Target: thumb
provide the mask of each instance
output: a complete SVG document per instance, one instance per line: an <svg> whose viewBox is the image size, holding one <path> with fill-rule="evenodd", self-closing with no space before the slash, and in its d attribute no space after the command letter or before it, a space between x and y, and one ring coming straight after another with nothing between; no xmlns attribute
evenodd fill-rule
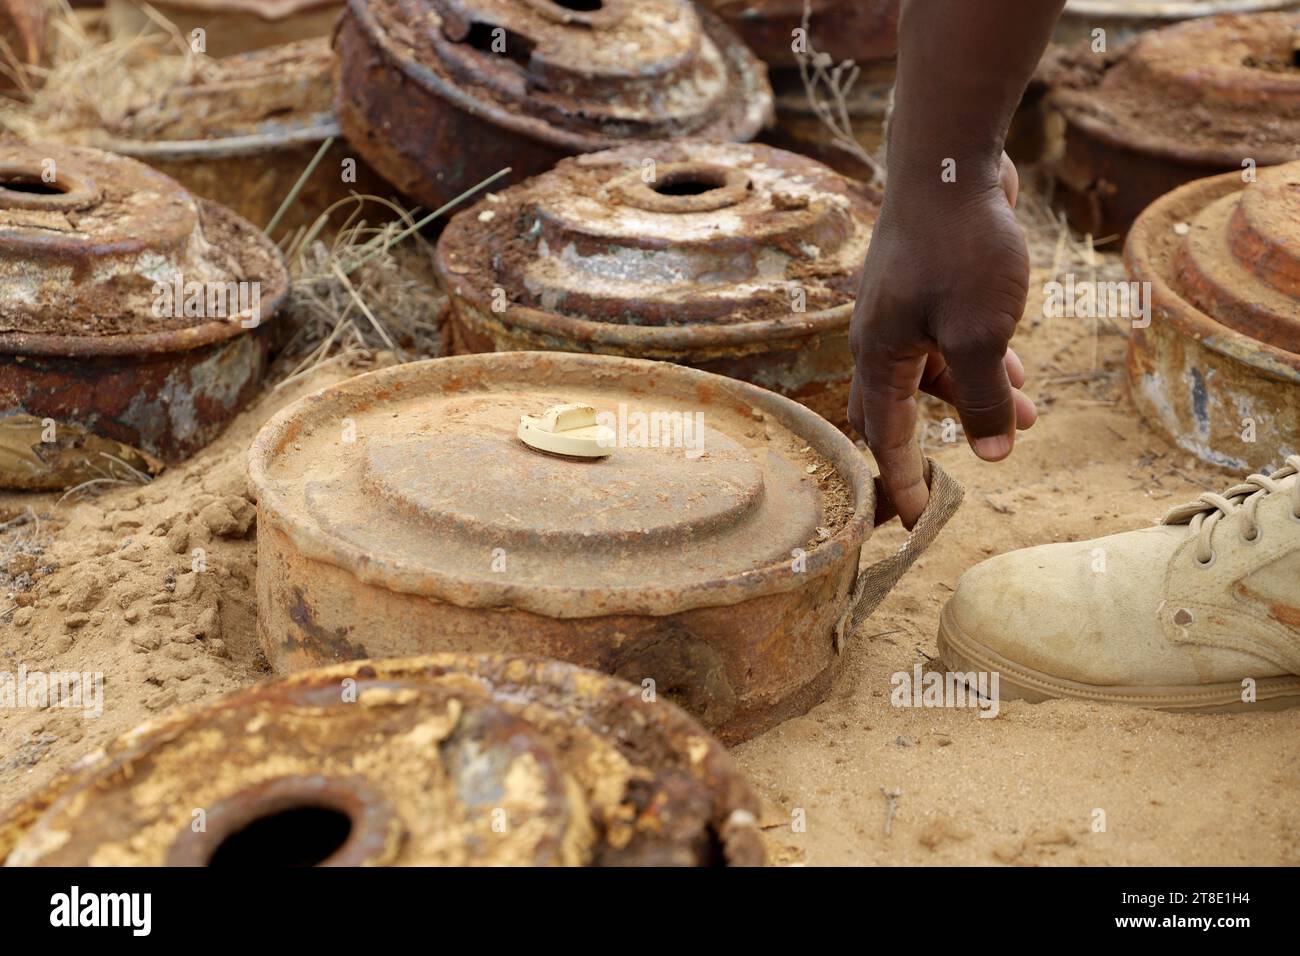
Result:
<svg viewBox="0 0 1300 956"><path fill-rule="evenodd" d="M1003 152L1001 159L1000 178L1000 185L1011 207L1015 207L1017 203L1020 183L1017 169L1007 153Z"/></svg>

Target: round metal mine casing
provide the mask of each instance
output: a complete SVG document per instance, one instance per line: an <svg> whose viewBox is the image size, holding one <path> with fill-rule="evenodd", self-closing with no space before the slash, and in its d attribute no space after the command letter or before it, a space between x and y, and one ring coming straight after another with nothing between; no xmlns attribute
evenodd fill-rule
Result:
<svg viewBox="0 0 1300 956"><path fill-rule="evenodd" d="M336 140L303 185L276 229L277 236L313 222L324 210L353 193L386 195L392 190L345 144L333 110L332 73L335 61L327 38L317 38L234 56L211 63L190 82L165 89L148 102L136 105L122 124L94 133L93 144L140 160L176 179L192 192L226 206L261 227L267 226L327 138ZM347 162L355 176L344 177Z"/></svg>
<svg viewBox="0 0 1300 956"><path fill-rule="evenodd" d="M810 0L809 39L812 50L828 54L837 63L851 59L861 67L873 60L891 58L896 54L900 0ZM798 62L794 50L796 31L802 28L806 0L704 0L704 4L725 20L755 54L771 67L794 68Z"/></svg>
<svg viewBox="0 0 1300 956"><path fill-rule="evenodd" d="M1182 21L1223 14L1250 14L1300 8L1300 0L1068 0L1053 37L1059 42L1070 43L1094 40L1094 30L1104 30L1108 44L1117 44L1133 38L1144 31L1166 27Z"/></svg>
<svg viewBox="0 0 1300 956"><path fill-rule="evenodd" d="M169 178L133 160L90 149L50 145L0 146L0 485L24 488L58 488L110 472L100 453L108 446L117 456L170 463L181 460L214 438L255 392L266 365L270 320L287 292L288 276L278 251L256 228L219 206L193 197Z"/></svg>
<svg viewBox="0 0 1300 956"><path fill-rule="evenodd" d="M1262 167L1300 159L1300 70L1295 63L1295 36L1300 27L1300 11L1202 18L1148 33L1104 56L1081 45L1062 69L1049 101L1066 120L1066 150L1057 172L1070 220L1078 229L1098 235L1125 234L1138 214L1158 197L1192 180L1251 166Z"/></svg>
<svg viewBox="0 0 1300 956"><path fill-rule="evenodd" d="M837 424L844 425L852 369L848 332L854 297L877 209L876 193L807 158L756 144L641 144L567 160L547 174L488 198L452 219L439 241L434 262L439 281L452 300L454 348L463 352L557 349L666 360L749 381L800 401Z"/></svg>
<svg viewBox="0 0 1300 956"><path fill-rule="evenodd" d="M149 0L149 5L174 25L184 38L191 40L196 29L204 30L205 52L211 57L224 57L311 38L328 36L343 8L343 0ZM162 26L144 11L142 0L105 0L105 13L110 34L117 38L131 38L146 32L161 32Z"/></svg>
<svg viewBox="0 0 1300 956"><path fill-rule="evenodd" d="M874 512L875 491L863 456L844 435L800 405L748 384L675 365L606 356L548 353L499 353L432 360L367 374L318 393L283 411L263 429L250 452L250 480L258 498L258 627L264 650L276 671L286 672L351 658L380 658L438 651L540 654L612 673L681 705L727 742L742 740L812 706L828 691L836 660L835 633L844 616ZM608 458L567 459L530 449L516 435L521 418L566 403L589 404L616 436Z"/></svg>
<svg viewBox="0 0 1300 956"><path fill-rule="evenodd" d="M1125 263L1134 282L1151 282L1152 313L1149 326L1133 329L1128 367L1135 402L1146 419L1174 443L1205 461L1239 472L1270 470L1300 451L1300 162L1258 171L1258 181L1243 185L1241 173L1227 174L1189 184L1160 199L1136 221L1125 248Z"/></svg>
<svg viewBox="0 0 1300 956"><path fill-rule="evenodd" d="M581 11L552 0L350 0L335 40L339 59L339 117L345 134L372 166L406 194L431 207L438 207L508 166L513 182L544 171L566 156L600 150L638 139L663 140L689 136L736 142L752 139L772 116L772 96L763 67L718 18L686 0L604 0L595 11Z"/></svg>
<svg viewBox="0 0 1300 956"><path fill-rule="evenodd" d="M0 817L0 861L10 866L222 866L261 868L315 863L328 866L630 866L760 865L764 857L757 825L758 801L720 744L671 704L644 701L640 689L580 668L538 658L449 655L355 663L272 681L154 719L79 762L74 770ZM203 810L203 828L195 828L195 810Z"/></svg>

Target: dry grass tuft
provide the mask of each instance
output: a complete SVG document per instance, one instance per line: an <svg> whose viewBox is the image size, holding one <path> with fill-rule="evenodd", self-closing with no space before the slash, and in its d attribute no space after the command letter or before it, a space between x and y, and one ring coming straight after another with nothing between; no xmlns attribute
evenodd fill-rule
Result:
<svg viewBox="0 0 1300 956"><path fill-rule="evenodd" d="M290 295L283 318L293 330L283 353L286 369L275 387L280 389L327 363L366 363L382 351L391 352L398 362L443 355L441 319L446 299L432 282L432 245L416 231L413 214L377 197L357 195L326 210L313 225L286 240L286 256L292 276ZM371 204L379 204L397 218L382 225L370 225L362 215ZM319 238L326 221L340 215L344 223L330 241Z"/></svg>
<svg viewBox="0 0 1300 956"><path fill-rule="evenodd" d="M878 187L883 186L886 172L883 156L872 155L859 141L854 134L849 104L853 89L860 75L860 69L851 59L836 64L828 53L815 51L809 38L807 51L795 51L802 82L811 110L832 135L832 145L853 157L872 171L871 185ZM805 37L810 37L811 5L810 0L804 0L801 26Z"/></svg>
<svg viewBox="0 0 1300 956"><path fill-rule="evenodd" d="M128 125L132 108L155 97L158 91L199 80L213 71L215 61L203 54L195 53L173 25L147 6L147 11L167 32L114 40L88 29L64 0L60 0L50 19L50 62L43 66L17 67L11 55L0 54L8 71L18 74L22 96L0 102L0 129L28 143L48 139L84 142L103 130L119 130Z"/></svg>

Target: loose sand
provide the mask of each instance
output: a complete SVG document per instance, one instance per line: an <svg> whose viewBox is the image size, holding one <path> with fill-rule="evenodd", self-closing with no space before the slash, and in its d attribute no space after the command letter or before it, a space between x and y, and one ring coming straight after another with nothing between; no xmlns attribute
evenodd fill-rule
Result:
<svg viewBox="0 0 1300 956"><path fill-rule="evenodd" d="M1123 337L1112 332L1095 338L1090 323L1078 319L1026 320L1016 341L1044 415L1006 464L980 465L963 444L943 444L932 424L928 451L967 486L967 502L948 529L850 645L843 672L828 702L733 751L765 800L769 852L777 864L1300 864L1300 711L1198 718L1076 703L1004 703L997 719L980 719L974 710L896 709L889 704L890 676L934 656L938 612L962 571L988 555L1036 543L1083 538L1151 523L1170 505L1232 482L1175 451L1140 424L1126 395L1122 375ZM72 711L0 709L0 803L7 804L43 784L85 753L167 706L208 698L266 676L254 629L255 530L244 470L244 451L259 426L281 406L344 375L330 368L266 395L208 450L145 487L111 487L58 504L52 495L0 495L0 566L11 573L0 581L18 596L0 606L0 669L103 671L106 680L103 716L89 720ZM895 524L876 535L868 549L879 555L902 540ZM882 791L900 792L887 835L887 800ZM191 572L195 549L202 549L208 574ZM1106 832L1092 832L1096 809L1105 813ZM14 523L30 507L42 520ZM1028 316L1041 314L1036 293ZM1099 375L1092 379L1095 343Z"/></svg>

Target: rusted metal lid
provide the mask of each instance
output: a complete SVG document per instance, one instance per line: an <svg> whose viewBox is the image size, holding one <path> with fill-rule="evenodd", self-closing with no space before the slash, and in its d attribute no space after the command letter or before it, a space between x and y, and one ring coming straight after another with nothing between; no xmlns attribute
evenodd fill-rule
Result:
<svg viewBox="0 0 1300 956"><path fill-rule="evenodd" d="M893 57L897 51L897 37L900 0L790 0L704 0L704 4L720 15L761 59L772 66L793 67L798 63L793 50L796 31L802 27L805 5L810 9L809 38L812 49L829 54L835 61L852 60L862 67L872 60Z"/></svg>
<svg viewBox="0 0 1300 956"><path fill-rule="evenodd" d="M874 502L869 470L852 444L822 419L788 400L743 383L663 363L559 353L495 353L411 364L353 379L282 412L261 432L250 454L250 477L267 527L282 529L302 557L343 569L365 584L473 608L515 607L561 619L622 613L662 615L697 606L730 604L759 594L792 591L856 553L872 521ZM605 458L583 459L542 453L518 438L520 419L566 403L587 403L613 434L613 447ZM790 572L794 549L807 549L805 573Z"/></svg>
<svg viewBox="0 0 1300 956"><path fill-rule="evenodd" d="M1179 226L1176 234L1181 234L1170 277L1175 289L1220 324L1265 343L1300 354L1300 162L1262 171L1256 183L1207 203L1190 221Z"/></svg>
<svg viewBox="0 0 1300 956"><path fill-rule="evenodd" d="M846 327L877 210L874 194L813 160L758 144L640 144L563 161L555 170L489 198L451 220L437 247L436 268L442 287L484 319L549 336L573 349L592 348L657 358L684 350L751 347Z"/></svg>
<svg viewBox="0 0 1300 956"><path fill-rule="evenodd" d="M752 138L771 114L771 96L760 66L730 32L686 0L605 0L595 4L564 0L349 0L349 11L371 44L414 85L435 93L459 108L528 137L578 153L600 149L631 139L694 135L725 140Z"/></svg>
<svg viewBox="0 0 1300 956"><path fill-rule="evenodd" d="M1150 284L1150 321L1134 324L1130 364L1135 399L1145 415L1176 442L1207 461L1237 470L1275 465L1297 450L1295 425L1300 412L1300 166L1300 162L1259 170L1255 181L1244 184L1242 174L1232 173L1191 183L1156 201L1135 223L1125 248L1125 262L1133 280Z"/></svg>
<svg viewBox="0 0 1300 956"><path fill-rule="evenodd" d="M1052 99L1070 122L1103 141L1125 149L1162 155L1186 164L1212 164L1224 169L1239 168L1247 159L1263 166L1300 158L1300 65L1296 61L1296 38L1300 23L1298 11L1209 17L1142 34L1132 44L1109 57L1080 51L1073 67L1060 70Z"/></svg>
<svg viewBox="0 0 1300 956"><path fill-rule="evenodd" d="M209 61L167 88L152 92L148 99L131 106L122 117L104 130L106 149L147 160L156 157L174 159L184 155L207 156L259 149L302 141L317 142L340 134L333 112L332 74L334 59L328 38L319 37Z"/></svg>
<svg viewBox="0 0 1300 956"><path fill-rule="evenodd" d="M672 704L644 702L638 688L582 669L538 658L440 655L430 657L358 663L300 674L163 716L124 736L0 819L0 860L9 865L281 866L286 865L759 865L764 857L757 826L758 801L719 744Z"/></svg>
<svg viewBox="0 0 1300 956"><path fill-rule="evenodd" d="M0 281L6 293L0 301L0 348L16 354L63 356L131 355L188 349L229 338L269 320L287 292L288 276L278 251L257 229L220 207L193 197L173 180L133 160L92 149L54 145L0 145ZM213 318L204 301L201 308L186 309L187 289L230 289L240 283L257 283L257 296L246 295L249 308ZM169 292L173 308L157 307Z"/></svg>

